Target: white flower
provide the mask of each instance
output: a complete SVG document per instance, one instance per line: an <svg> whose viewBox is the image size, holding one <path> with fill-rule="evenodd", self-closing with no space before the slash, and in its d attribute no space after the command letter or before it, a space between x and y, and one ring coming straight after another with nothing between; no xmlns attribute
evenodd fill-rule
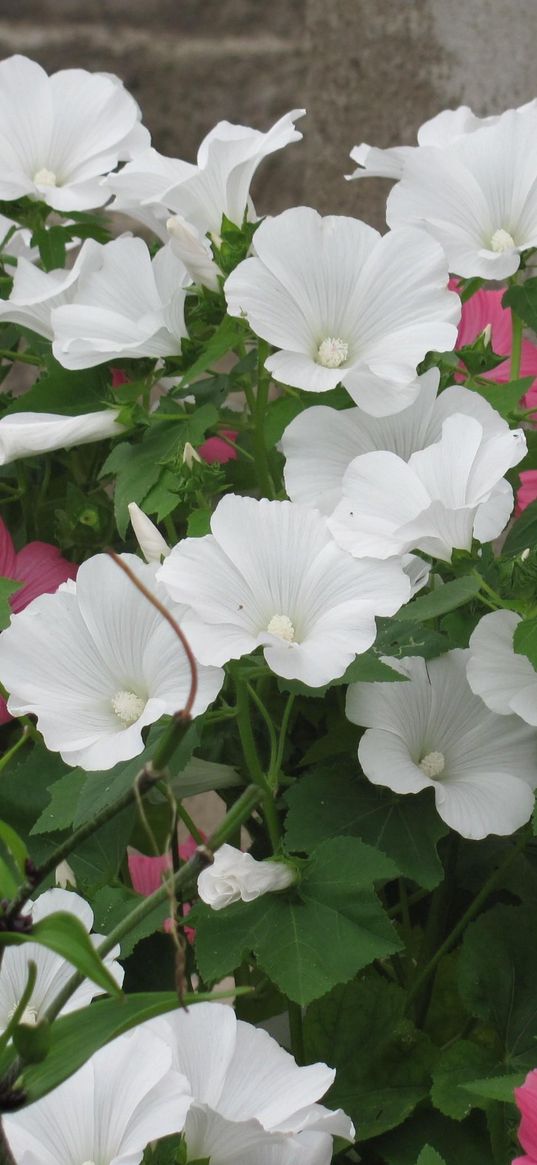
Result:
<svg viewBox="0 0 537 1165"><path fill-rule="evenodd" d="M146 243L139 239L124 236L99 248L100 263L79 279L71 302L53 310L51 319L54 336L53 353L64 367L72 369L89 368L120 357L164 356L180 353L182 338L186 336L184 317L184 304L189 277L183 264L174 256L169 247L162 248L152 260Z"/></svg>
<svg viewBox="0 0 537 1165"><path fill-rule="evenodd" d="M339 216L322 218L312 209L299 206L261 224L254 237L255 257L247 258L229 276L224 287L230 315L245 315L254 331L280 350L266 360L266 368L282 383L320 393L343 383L355 401L370 415L384 416L404 409L419 393L415 367L430 349L450 350L456 342L456 326L460 313L460 300L447 289L447 267L440 248L422 232L410 228L380 236L374 229L355 219Z"/></svg>
<svg viewBox="0 0 537 1165"><path fill-rule="evenodd" d="M66 762L90 770L107 769L142 752L144 746L142 730L166 714L170 715L184 707L190 688L190 671L184 651L172 628L108 555L98 555L81 564L74 588L37 597L24 611L12 617L10 626L0 636L0 679L11 694L7 705L14 716L29 713L38 716L38 725L50 750L59 751ZM199 687L192 715L203 712L219 691L223 678L221 670L198 668ZM121 556L131 569L159 597L167 598L155 584L155 569L131 554ZM182 615L169 604L173 614Z"/></svg>
<svg viewBox="0 0 537 1165"><path fill-rule="evenodd" d="M350 156L359 166L353 174L346 176L351 180L366 177L382 177L398 179L403 175L406 161L415 155L419 147L433 147L441 149L476 130L498 123L499 115L480 118L467 106L461 106L454 110L444 110L424 123L419 129L417 135L418 147L401 146L382 149L370 146L366 143L362 143L351 151Z"/></svg>
<svg viewBox="0 0 537 1165"><path fill-rule="evenodd" d="M156 526L134 501L127 505L133 531L147 563L159 562L170 553L170 548Z"/></svg>
<svg viewBox="0 0 537 1165"><path fill-rule="evenodd" d="M420 226L442 244L452 273L465 277L477 276L498 281L512 275L519 267L521 253L537 244L537 109L532 102L528 109L504 113L496 123L461 138L442 150L426 147L421 148L405 161L403 177L389 195L387 206L387 221L391 227L413 224Z"/></svg>
<svg viewBox="0 0 537 1165"><path fill-rule="evenodd" d="M449 562L453 548L470 549L473 537L484 543L498 536L506 525L513 506L513 492L503 474L525 456L526 444L522 430L486 433L479 421L470 416L457 413L443 421L441 440L411 455L408 463L392 452L373 452L354 458L343 477L343 497L328 520L328 525L339 544L353 555L386 558L416 549Z"/></svg>
<svg viewBox="0 0 537 1165"><path fill-rule="evenodd" d="M268 860L264 861L257 861L250 854L225 843L216 852L213 864L202 871L198 878L198 892L201 899L215 910L220 910L232 903L240 900L249 902L266 893L278 891L287 888L296 881L296 871L286 862Z"/></svg>
<svg viewBox="0 0 537 1165"><path fill-rule="evenodd" d="M501 715L515 713L530 725L537 725L537 674L528 657L514 652L513 639L516 627L522 618L513 611L499 610L482 617L470 638L470 658L467 670L468 681L473 692L477 694L491 710Z"/></svg>
<svg viewBox="0 0 537 1165"><path fill-rule="evenodd" d="M107 207L107 211L116 211L130 216L150 229L165 243L168 238L166 223L170 213L163 201L164 196L168 190L197 172L197 167L190 163L164 156L151 147L140 152L118 172L110 175L103 183L115 196L113 202Z"/></svg>
<svg viewBox="0 0 537 1165"><path fill-rule="evenodd" d="M73 966L59 955L36 941L8 947L4 950L0 973L0 1031L4 1031L18 1006L28 982L28 965L31 959L36 965L37 976L35 985L20 1022L34 1026L43 1019L48 1009L73 974ZM93 924L93 912L89 904L77 894L60 888L53 888L43 893L34 901L29 901L25 909L32 916L34 923L56 912L66 912L77 917L89 934ZM92 980L86 979L77 989L63 1007L61 1014L65 1014L87 1005L102 991ZM116 960L120 952L119 946L115 946L105 957L104 962L118 984L123 984L124 970ZM91 934L92 943L97 947L104 936L98 934Z"/></svg>
<svg viewBox="0 0 537 1165"><path fill-rule="evenodd" d="M380 418L372 417L359 408L340 410L321 405L307 408L293 419L282 436L280 446L286 460L284 472L286 491L292 500L318 508L322 513L331 514L342 496L342 483L346 470L355 457L372 451L389 451L408 461L413 453L441 439L443 421L454 413L462 413L478 420L486 433L508 432L508 425L480 394L458 386L450 386L437 397L439 374L437 369L432 369L417 379L417 398L410 406L394 415Z"/></svg>
<svg viewBox="0 0 537 1165"><path fill-rule="evenodd" d="M81 69L62 70L49 77L39 64L22 56L14 56L0 62L0 199L8 201L27 196L39 199L58 211L82 210L102 206L110 196L108 190L102 186L101 177L115 168L119 161L131 158L150 143L148 132L140 125L140 111L134 99L125 91L119 78L109 74L91 73Z"/></svg>
<svg viewBox="0 0 537 1165"><path fill-rule="evenodd" d="M87 443L125 433L125 427L117 422L119 409L104 409L96 412L71 416L50 413L20 412L7 415L0 420L0 465L8 464L20 458Z"/></svg>
<svg viewBox="0 0 537 1165"><path fill-rule="evenodd" d="M173 215L168 218L166 224L172 251L184 264L195 283L199 283L214 291L218 290L219 283L218 278L221 273L213 257L209 239L181 215Z"/></svg>
<svg viewBox="0 0 537 1165"><path fill-rule="evenodd" d="M398 563L358 562L340 550L329 534L325 520L318 512L291 503L228 495L221 500L211 519L211 534L200 538L187 538L174 547L157 574L174 600L189 605L182 625L199 660L219 665L262 647L269 667L277 674L318 687L343 674L357 653L366 651L376 639L375 616L393 614L410 596L410 583Z"/></svg>
<svg viewBox="0 0 537 1165"><path fill-rule="evenodd" d="M175 1068L187 1078L194 1099L188 1112L184 1128L188 1161L210 1158L211 1165L329 1165L332 1159L332 1137L336 1135L352 1141L354 1134L352 1123L342 1110L332 1111L317 1103L333 1082L336 1073L322 1062L302 1067L263 1030L237 1019L232 1009L217 1003L201 1003L187 1010L181 1010L154 1022L154 1029L172 1047Z"/></svg>
<svg viewBox="0 0 537 1165"><path fill-rule="evenodd" d="M466 838L478 840L492 833L503 835L511 834L530 818L534 802L533 790L537 783L537 733L523 725L513 715L509 720L495 716L469 688L465 673L469 651L456 650L429 662L415 656L401 661L387 660L390 665L409 677L409 682L396 684L382 683L350 685L347 695L347 716L352 722L368 728L360 741L358 756L364 773L371 782L388 787L400 794L416 793L426 788L433 788L438 813L449 826Z"/></svg>
<svg viewBox="0 0 537 1165"><path fill-rule="evenodd" d="M82 1067L62 1084L40 1100L16 1113L4 1117L4 1128L16 1165L140 1165L146 1146L157 1139L182 1130L189 1102L186 1080L173 1069L171 1049L145 1025L113 1041L101 1049Z"/></svg>
<svg viewBox="0 0 537 1165"><path fill-rule="evenodd" d="M0 321L13 322L46 338L52 340L53 334L51 315L53 309L71 301L75 295L77 282L82 274L98 265L101 248L94 240L88 239L83 244L72 268L60 268L46 273L23 255L19 258L14 275L13 285L9 298L5 300L0 300Z"/></svg>

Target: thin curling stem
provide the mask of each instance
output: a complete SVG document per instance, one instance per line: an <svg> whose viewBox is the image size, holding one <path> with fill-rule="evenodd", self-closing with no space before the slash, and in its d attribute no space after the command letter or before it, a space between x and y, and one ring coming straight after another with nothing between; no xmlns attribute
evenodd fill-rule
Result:
<svg viewBox="0 0 537 1165"><path fill-rule="evenodd" d="M179 625L165 605L143 584L120 556L113 549L108 549L107 552L116 564L129 578L133 584L159 612L172 628L182 645L188 660L191 676L191 683L189 695L184 708L175 714L176 718L180 720L190 720L194 703L197 695L198 679L197 663L187 639Z"/></svg>

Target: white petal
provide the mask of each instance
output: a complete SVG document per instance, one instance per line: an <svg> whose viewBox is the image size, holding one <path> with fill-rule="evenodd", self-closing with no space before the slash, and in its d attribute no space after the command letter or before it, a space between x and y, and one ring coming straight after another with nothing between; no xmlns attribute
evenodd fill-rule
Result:
<svg viewBox="0 0 537 1165"><path fill-rule="evenodd" d="M125 432L125 427L117 422L119 410L107 409L82 415L74 417L57 414L26 412L14 413L0 419L0 465L8 464L20 458L86 443L118 435Z"/></svg>
<svg viewBox="0 0 537 1165"><path fill-rule="evenodd" d="M468 681L473 691L494 711L502 715L515 712L530 724L537 725L537 675L528 658L514 652L513 643L514 631L521 617L506 610L491 613L481 618L470 639L471 656L467 668Z"/></svg>

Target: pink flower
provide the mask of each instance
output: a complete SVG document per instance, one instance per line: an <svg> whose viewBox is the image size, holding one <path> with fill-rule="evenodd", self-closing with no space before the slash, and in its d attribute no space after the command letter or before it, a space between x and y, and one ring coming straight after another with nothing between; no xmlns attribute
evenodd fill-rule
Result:
<svg viewBox="0 0 537 1165"><path fill-rule="evenodd" d="M127 848L128 867L133 887L136 892L144 896L148 896L161 886L164 872L172 868L172 856L170 852L157 856L148 856L131 847ZM179 846L179 855L182 861L186 862L192 857L196 850L197 844L194 838L189 836L186 841ZM188 941L193 942L195 938L195 931L189 927L185 927L185 933ZM183 903L183 915L186 916L190 911L191 907L189 903ZM164 929L169 932L171 925L170 919L166 919L164 923Z"/></svg>
<svg viewBox="0 0 537 1165"><path fill-rule="evenodd" d="M200 457L208 464L218 463L223 464L238 457L237 451L229 445L218 436L208 438L197 450ZM221 431L222 435L231 441L235 441L238 435L237 431L222 429Z"/></svg>
<svg viewBox="0 0 537 1165"><path fill-rule="evenodd" d="M510 359L512 344L512 323L510 310L502 307L503 289L498 290L480 290L463 304L456 348L471 345L489 324L491 328L491 347L496 354L507 356L506 360L490 371L483 374L483 378L506 383L510 380ZM529 340L523 340L522 347L520 377L532 376L537 378L537 346ZM524 405L528 408L537 407L537 379L532 385L524 398ZM458 290L458 280L451 279L449 285L451 290Z"/></svg>
<svg viewBox="0 0 537 1165"><path fill-rule="evenodd" d="M521 484L517 492L516 501L515 516L518 517L527 506L537 498L537 470L526 470L519 473Z"/></svg>
<svg viewBox="0 0 537 1165"><path fill-rule="evenodd" d="M58 548L48 543L37 541L29 543L18 552L15 551L12 539L3 521L0 518L0 576L20 581L24 584L10 597L10 606L13 613L19 613L34 599L41 594L54 592L65 580L76 578L77 566L63 558ZM12 719L7 710L5 700L0 696L0 724L6 723Z"/></svg>
<svg viewBox="0 0 537 1165"><path fill-rule="evenodd" d="M511 1165L537 1165L537 1070L533 1070L528 1075L524 1083L521 1087L514 1090L516 1102L522 1117L518 1134L520 1142L527 1155L517 1158Z"/></svg>

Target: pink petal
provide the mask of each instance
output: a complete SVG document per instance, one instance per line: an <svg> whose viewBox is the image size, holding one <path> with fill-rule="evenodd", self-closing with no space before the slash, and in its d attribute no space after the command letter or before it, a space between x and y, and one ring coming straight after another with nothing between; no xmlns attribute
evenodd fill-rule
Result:
<svg viewBox="0 0 537 1165"><path fill-rule="evenodd" d="M148 856L128 846L127 855L129 872L134 890L144 896L148 896L162 885L162 874L172 867L172 858L170 853L158 856Z"/></svg>
<svg viewBox="0 0 537 1165"><path fill-rule="evenodd" d="M229 445L218 436L208 438L197 450L200 457L208 464L218 463L223 464L238 457L237 451ZM237 431L222 429L222 434L230 440L235 441L238 435Z"/></svg>
<svg viewBox="0 0 537 1165"><path fill-rule="evenodd" d="M537 1070L532 1070L521 1087L514 1090L516 1103L522 1115L518 1136L521 1144L525 1151L533 1158L537 1158Z"/></svg>
<svg viewBox="0 0 537 1165"><path fill-rule="evenodd" d="M518 490L516 496L516 501L515 516L519 516L527 506L537 498L537 470L528 470L520 472L521 485Z"/></svg>
<svg viewBox="0 0 537 1165"><path fill-rule="evenodd" d="M4 522L0 518L0 577L15 578L16 564L17 557L11 537Z"/></svg>
<svg viewBox="0 0 537 1165"><path fill-rule="evenodd" d="M63 558L58 548L47 543L37 541L27 544L16 556L15 577L26 584L13 595L10 602L14 613L21 611L36 597L44 593L53 593L65 580L76 578L77 566Z"/></svg>
<svg viewBox="0 0 537 1165"><path fill-rule="evenodd" d="M111 368L111 384L112 388L116 388L120 386L125 383L128 383L128 378L122 370L117 368Z"/></svg>
<svg viewBox="0 0 537 1165"><path fill-rule="evenodd" d="M10 722L13 718L7 710L7 706L6 702L4 698L0 696L0 725Z"/></svg>

